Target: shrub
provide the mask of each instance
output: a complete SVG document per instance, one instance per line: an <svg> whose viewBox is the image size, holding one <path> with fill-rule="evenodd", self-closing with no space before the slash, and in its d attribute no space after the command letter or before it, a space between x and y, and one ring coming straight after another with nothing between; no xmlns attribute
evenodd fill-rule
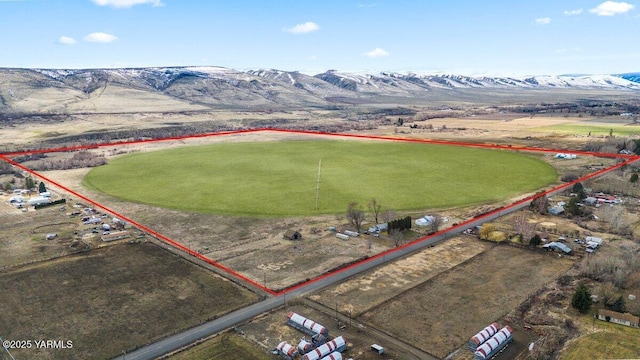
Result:
<svg viewBox="0 0 640 360"><path fill-rule="evenodd" d="M507 234L501 231L494 231L490 233L487 239L488 240L494 242L502 242L506 240L507 238Z"/></svg>

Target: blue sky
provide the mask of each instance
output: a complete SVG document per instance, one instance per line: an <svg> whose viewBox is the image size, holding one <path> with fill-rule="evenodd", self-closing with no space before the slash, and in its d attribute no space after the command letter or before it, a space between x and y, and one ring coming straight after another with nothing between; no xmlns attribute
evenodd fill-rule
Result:
<svg viewBox="0 0 640 360"><path fill-rule="evenodd" d="M0 0L0 67L83 68L167 66L222 66L241 70L267 68L298 71L313 74L332 69L344 71L412 71L428 73L441 72L462 74L511 75L604 74L640 71L640 10L635 3L622 1L548 0L373 0L369 1L335 0L57 0Z"/></svg>

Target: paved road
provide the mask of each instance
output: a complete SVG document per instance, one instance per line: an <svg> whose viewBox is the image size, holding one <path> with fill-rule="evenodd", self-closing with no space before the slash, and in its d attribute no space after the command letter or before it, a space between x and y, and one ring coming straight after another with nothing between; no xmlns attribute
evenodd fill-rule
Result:
<svg viewBox="0 0 640 360"><path fill-rule="evenodd" d="M350 267L340 272L325 275L314 281L303 285L283 295L275 296L225 315L219 318L200 325L118 357L115 359L135 359L142 360L153 359L201 339L243 323L260 314L273 309L285 303L287 299L294 299L319 290L347 279L366 271L457 235L466 229L474 227L529 206L530 200L516 203L510 206L486 215L480 218L469 220L429 238L418 242L409 244L392 252L383 254L370 258L366 261ZM564 189L559 189L547 195L554 195Z"/></svg>

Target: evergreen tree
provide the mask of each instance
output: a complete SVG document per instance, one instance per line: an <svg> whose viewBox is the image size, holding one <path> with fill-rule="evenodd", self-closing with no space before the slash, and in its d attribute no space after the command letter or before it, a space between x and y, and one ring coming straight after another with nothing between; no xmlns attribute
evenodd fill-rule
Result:
<svg viewBox="0 0 640 360"><path fill-rule="evenodd" d="M536 233L529 241L529 243L530 245L535 247L541 244L542 242L542 241L541 237L537 234Z"/></svg>
<svg viewBox="0 0 640 360"><path fill-rule="evenodd" d="M579 206L578 205L578 201L577 197L571 197L565 208L565 210L568 214L575 215L579 215L581 214L581 210Z"/></svg>
<svg viewBox="0 0 640 360"><path fill-rule="evenodd" d="M626 305L623 296L619 296L616 301L612 304L610 308L614 311L622 313L626 312Z"/></svg>
<svg viewBox="0 0 640 360"><path fill-rule="evenodd" d="M39 193L43 193L47 191L45 184L42 182L40 182L38 187L39 189Z"/></svg>
<svg viewBox="0 0 640 360"><path fill-rule="evenodd" d="M633 183L639 182L638 181L639 177L637 173L633 173L630 178L630 182Z"/></svg>
<svg viewBox="0 0 640 360"><path fill-rule="evenodd" d="M576 194L579 200L582 200L586 198L588 196L587 195L582 184L578 182L579 183L574 184L573 189L572 187L572 192Z"/></svg>
<svg viewBox="0 0 640 360"><path fill-rule="evenodd" d="M31 176L29 174L25 179L25 188L30 190L34 188L35 188L35 182Z"/></svg>
<svg viewBox="0 0 640 360"><path fill-rule="evenodd" d="M591 294L588 288L583 284L581 282L573 295L571 305L581 313L586 313L589 311L591 304Z"/></svg>

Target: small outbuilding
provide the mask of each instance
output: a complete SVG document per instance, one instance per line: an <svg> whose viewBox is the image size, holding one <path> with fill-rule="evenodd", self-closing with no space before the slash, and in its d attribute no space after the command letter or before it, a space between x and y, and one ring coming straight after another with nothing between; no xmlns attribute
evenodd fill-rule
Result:
<svg viewBox="0 0 640 360"><path fill-rule="evenodd" d="M558 204L549 209L548 212L553 215L559 215L565 212L565 211L564 207Z"/></svg>
<svg viewBox="0 0 640 360"><path fill-rule="evenodd" d="M284 233L283 237L284 239L293 240L301 240L302 238L302 236L300 232L292 230L288 230Z"/></svg>
<svg viewBox="0 0 640 360"><path fill-rule="evenodd" d="M384 348L381 346L377 344L372 344L371 347L372 350L377 352L379 354L383 354L384 352Z"/></svg>

